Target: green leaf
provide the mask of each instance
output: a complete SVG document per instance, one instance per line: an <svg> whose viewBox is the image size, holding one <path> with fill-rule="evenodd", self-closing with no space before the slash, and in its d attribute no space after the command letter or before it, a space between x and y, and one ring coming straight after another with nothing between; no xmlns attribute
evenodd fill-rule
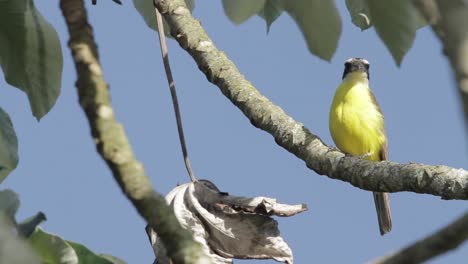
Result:
<svg viewBox="0 0 468 264"><path fill-rule="evenodd" d="M142 17L147 25L147 26L156 31L158 31L156 23L156 17L154 8L152 0L133 0L134 7L135 7ZM169 27L167 23L163 17L163 21L164 31L166 36L171 37ZM194 0L185 0L185 2L190 11L194 11L193 10L195 6Z"/></svg>
<svg viewBox="0 0 468 264"><path fill-rule="evenodd" d="M38 264L40 263L38 259L34 254L30 247L21 239L16 236L12 231L11 226L7 223L6 223L4 217L3 219L0 214L0 263L9 264Z"/></svg>
<svg viewBox="0 0 468 264"><path fill-rule="evenodd" d="M18 163L18 141L14 130L13 125L7 113L0 107L0 183L4 180L11 171L15 169Z"/></svg>
<svg viewBox="0 0 468 264"><path fill-rule="evenodd" d="M82 264L120 264L125 263L125 262L117 258L112 256L106 255L107 257L100 256L94 253L86 247L83 245L74 242L68 241L67 242L68 244L73 247L73 248L79 257L79 263Z"/></svg>
<svg viewBox="0 0 468 264"><path fill-rule="evenodd" d="M232 22L236 24L240 24L244 22L252 16L262 11L265 4L266 0L222 0L223 5L224 11L226 15Z"/></svg>
<svg viewBox="0 0 468 264"><path fill-rule="evenodd" d="M243 23L252 16L256 14L265 19L267 26L267 33L272 24L281 14L283 10L286 10L296 22L302 32L308 47L311 52L321 58L326 60L330 60L336 50L341 32L341 19L333 0L223 0L223 5L225 13L230 20L236 24Z"/></svg>
<svg viewBox="0 0 468 264"><path fill-rule="evenodd" d="M360 28L363 31L371 27L372 25L372 21L367 3L367 0L346 0L346 5L351 17L353 24Z"/></svg>
<svg viewBox="0 0 468 264"><path fill-rule="evenodd" d="M99 254L99 256L109 261L114 264L126 264L126 262L114 256L106 254Z"/></svg>
<svg viewBox="0 0 468 264"><path fill-rule="evenodd" d="M419 29L428 25L428 21L425 18L421 13L422 12L416 11L416 25L417 29Z"/></svg>
<svg viewBox="0 0 468 264"><path fill-rule="evenodd" d="M269 32L271 25L281 14L284 9L284 0L222 0L223 8L226 15L232 22L238 25L244 22L256 14L263 18L266 22L267 26L267 33Z"/></svg>
<svg viewBox="0 0 468 264"><path fill-rule="evenodd" d="M295 21L301 30L311 53L325 60L329 61L337 49L338 43L342 28L341 27L341 19L333 0L289 0L284 2L286 10Z"/></svg>
<svg viewBox="0 0 468 264"><path fill-rule="evenodd" d="M45 232L40 228L38 227L28 240L38 256L40 256L42 262L49 264L122 264L126 263L118 258L107 255L105 256L100 256L94 253L85 246L71 241L67 241L58 236Z"/></svg>
<svg viewBox="0 0 468 264"><path fill-rule="evenodd" d="M28 241L36 253L40 258L42 263L53 264L78 264L78 256L73 248L64 240L61 237L44 232L41 228L38 227L33 234L29 237Z"/></svg>
<svg viewBox="0 0 468 264"><path fill-rule="evenodd" d="M284 7L283 0L266 0L265 4L262 10L260 11L258 15L263 18L266 22L267 26L267 33L268 33L272 24L281 14L284 9Z"/></svg>
<svg viewBox="0 0 468 264"><path fill-rule="evenodd" d="M378 0L367 0L368 5L373 22L372 21L377 33L385 45L392 55L397 65L400 65L403 58L412 45L416 35L416 31L421 25L421 17L418 11L414 6L411 1L405 0L382 1Z"/></svg>
<svg viewBox="0 0 468 264"><path fill-rule="evenodd" d="M20 201L18 195L13 191L9 189L4 189L6 190L0 191L0 217L6 217L5 221L6 220L10 221L11 223L15 223L15 215L20 205Z"/></svg>
<svg viewBox="0 0 468 264"><path fill-rule="evenodd" d="M61 78L63 61L61 48L58 35L52 25L47 22L35 7L32 0L2 0L0 3L0 65L4 73L5 78L8 83L24 91L28 96L33 115L39 120L53 107L60 92Z"/></svg>

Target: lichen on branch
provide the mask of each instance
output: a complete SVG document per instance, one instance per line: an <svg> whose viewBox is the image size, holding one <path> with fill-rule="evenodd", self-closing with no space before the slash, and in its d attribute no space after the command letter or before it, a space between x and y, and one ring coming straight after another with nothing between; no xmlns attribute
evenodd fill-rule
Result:
<svg viewBox="0 0 468 264"><path fill-rule="evenodd" d="M340 152L330 148L317 136L313 134L302 124L286 114L280 107L275 105L264 96L242 75L234 64L222 51L218 50L198 21L191 14L183 0L161 0L156 3L157 7L168 23L172 36L178 41L179 45L191 55L209 81L218 86L221 91L232 103L238 107L254 126L272 135L278 144L304 161L308 167L321 175L326 175L331 178L344 181L362 189L380 192L400 192L405 191L435 195L447 199L468 200L468 171L444 166L436 166L413 163L403 164L387 161L377 163L347 156Z"/></svg>

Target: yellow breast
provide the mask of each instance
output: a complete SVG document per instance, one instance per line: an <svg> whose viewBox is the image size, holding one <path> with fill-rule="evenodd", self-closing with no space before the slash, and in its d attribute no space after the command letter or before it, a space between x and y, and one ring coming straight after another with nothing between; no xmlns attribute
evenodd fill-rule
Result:
<svg viewBox="0 0 468 264"><path fill-rule="evenodd" d="M368 153L372 154L367 159L374 160L380 160L379 153L386 141L383 116L369 88L367 79L357 75L347 77L338 88L335 95L330 112L329 128L333 139L337 147L346 153L354 155L363 155Z"/></svg>

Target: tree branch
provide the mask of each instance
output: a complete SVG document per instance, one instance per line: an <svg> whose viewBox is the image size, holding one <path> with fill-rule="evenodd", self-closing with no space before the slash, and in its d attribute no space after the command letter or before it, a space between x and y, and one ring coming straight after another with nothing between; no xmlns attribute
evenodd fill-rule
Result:
<svg viewBox="0 0 468 264"><path fill-rule="evenodd" d="M218 86L223 94L247 116L252 124L256 127L270 133L278 144L304 161L308 167L321 175L326 175L331 178L344 181L362 189L381 192L397 192L406 191L436 195L446 199L468 199L468 171L444 166L435 166L413 163L403 164L387 161L377 163L348 156L325 145L319 137L311 133L303 124L296 121L285 113L281 108L275 105L260 93L238 70L225 54L217 49L198 21L193 18L183 0L162 0L157 2L157 7L170 26L172 35L178 42L194 59L209 81Z"/></svg>
<svg viewBox="0 0 468 264"><path fill-rule="evenodd" d="M468 5L466 1L458 0L452 0L448 1L442 0L414 0L415 4L431 26L434 32L444 46L443 51L448 58L451 64L453 70L464 109L465 121L468 122L468 59L468 29L466 26L468 23Z"/></svg>
<svg viewBox="0 0 468 264"><path fill-rule="evenodd" d="M454 249L461 245L465 241L468 239L468 213L465 213L464 215L444 228L429 236L418 241L413 244L398 251L373 262L375 264L388 264L411 263L421 263L425 261Z"/></svg>
<svg viewBox="0 0 468 264"><path fill-rule="evenodd" d="M164 197L154 191L150 182L144 171L142 164L135 159L133 152L126 136L122 125L116 122L108 93L108 87L103 77L102 69L98 59L98 53L92 29L88 22L83 0L61 0L60 4L70 35L69 45L77 72L78 78L76 85L81 106L86 114L97 149L100 154L112 171L115 179L127 197L133 204L140 214L157 233L163 242L174 263L211 263L202 250L201 245L195 242L190 232L182 228L172 210L166 203Z"/></svg>

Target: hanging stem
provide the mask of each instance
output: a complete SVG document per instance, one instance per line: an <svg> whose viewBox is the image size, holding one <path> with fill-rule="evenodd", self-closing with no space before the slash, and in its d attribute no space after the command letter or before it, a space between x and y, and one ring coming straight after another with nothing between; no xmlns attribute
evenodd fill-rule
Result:
<svg viewBox="0 0 468 264"><path fill-rule="evenodd" d="M159 36L161 51L162 56L165 70L171 94L174 109L176 117L177 127L185 164L188 173L191 181L195 183L196 179L191 166L186 145L182 123L180 111L174 82L169 62L168 53L165 34L161 15L156 6L156 0L154 2L154 7L156 15L157 25Z"/></svg>

